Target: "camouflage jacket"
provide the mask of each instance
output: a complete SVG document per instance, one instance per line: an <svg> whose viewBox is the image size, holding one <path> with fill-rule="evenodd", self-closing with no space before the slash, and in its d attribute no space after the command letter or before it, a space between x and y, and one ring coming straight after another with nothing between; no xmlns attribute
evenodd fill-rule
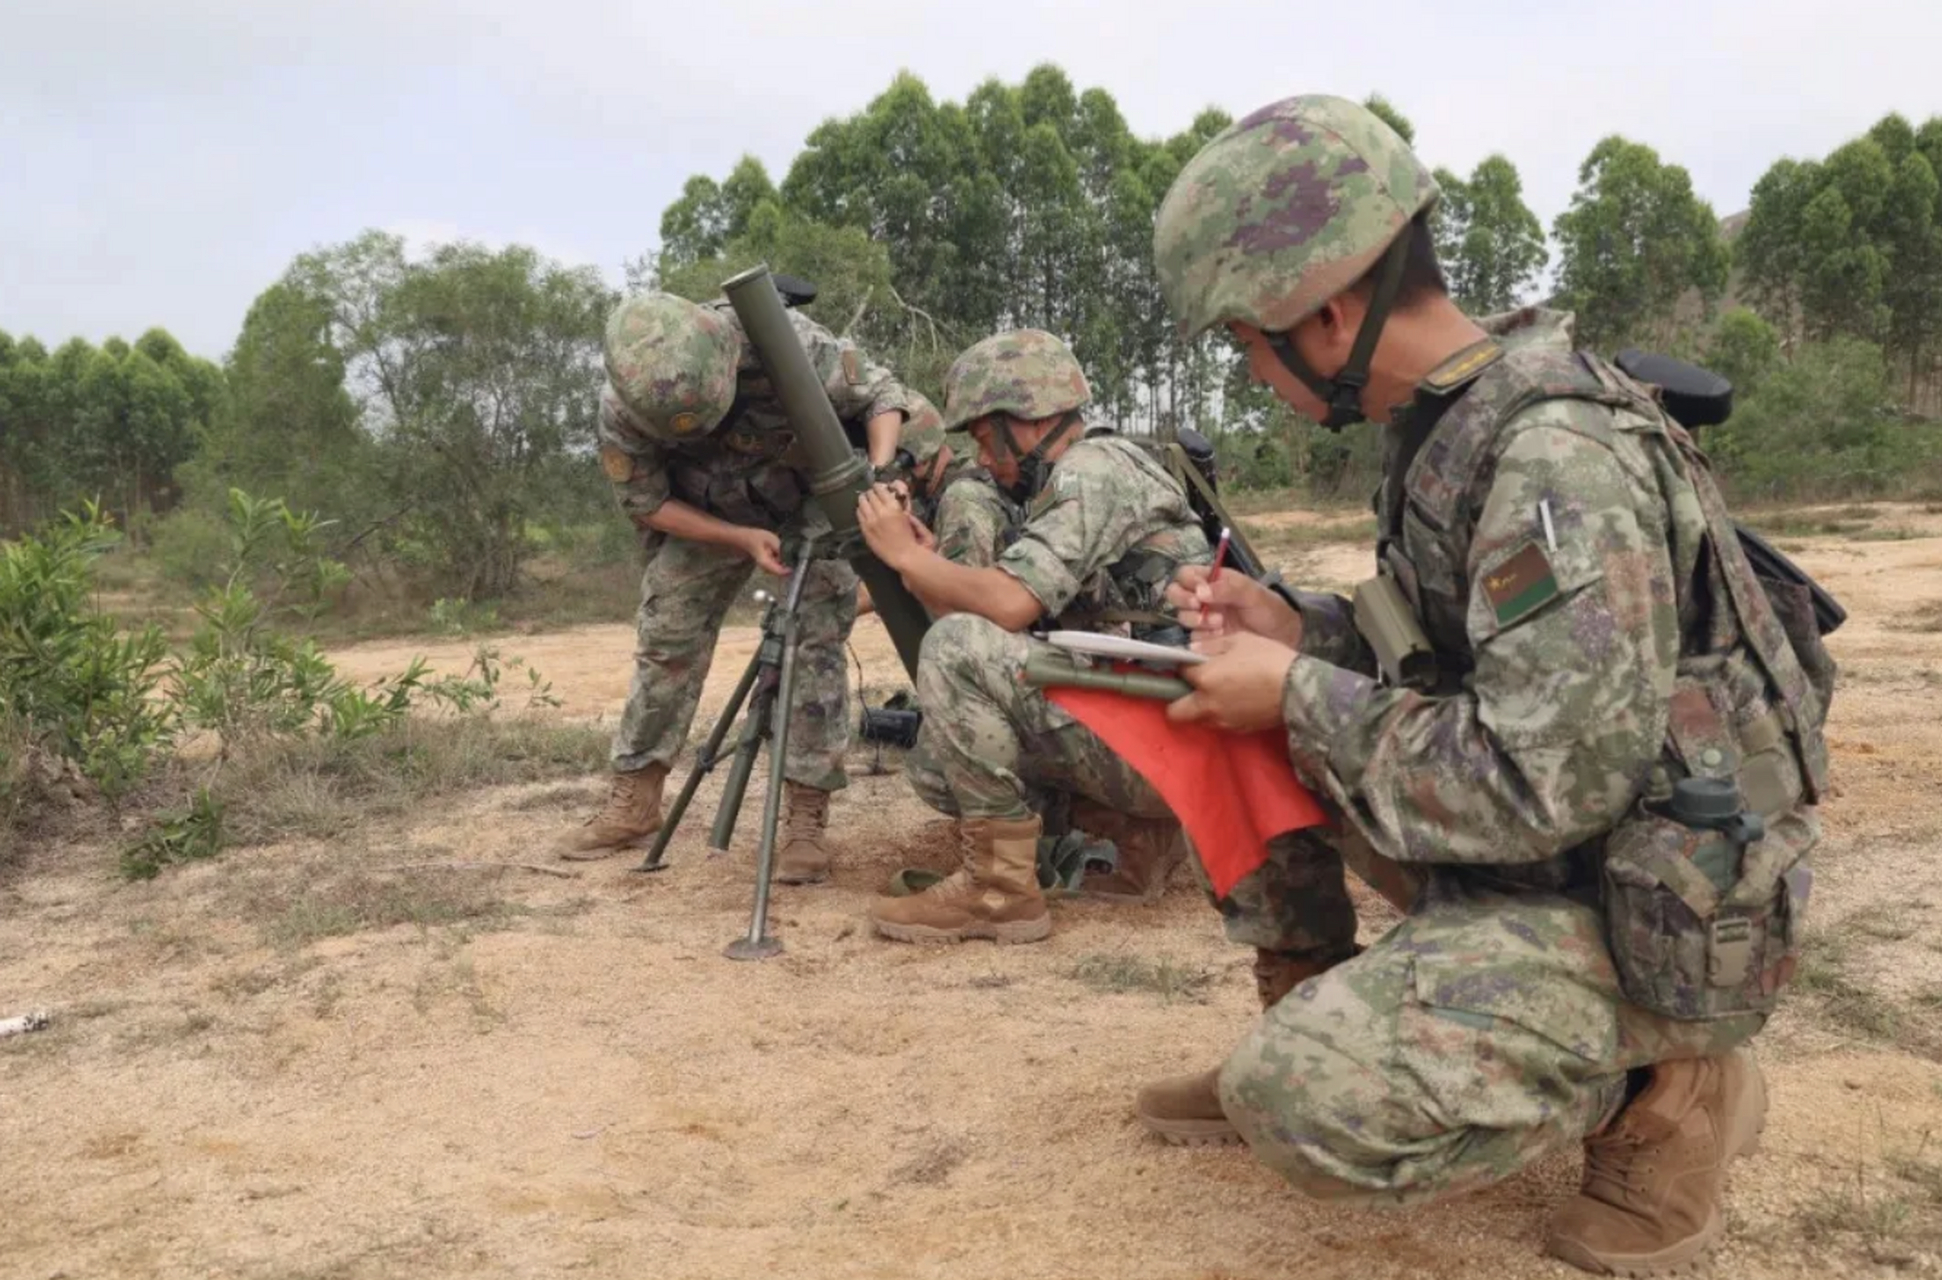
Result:
<svg viewBox="0 0 1942 1280"><path fill-rule="evenodd" d="M805 456L796 444L794 430L752 347L744 341L734 409L716 430L691 445L671 446L651 440L635 426L611 385L603 389L598 430L603 464L624 510L638 526L672 496L731 523L777 530L796 526L809 493ZM853 429L885 411L905 411L908 392L888 370L870 361L852 341L839 337L793 309L789 315L841 421ZM721 312L740 334L740 320L725 300L707 304Z"/></svg>
<svg viewBox="0 0 1942 1280"><path fill-rule="evenodd" d="M1105 428L1093 428L1055 460L1042 490L1026 510L1021 527L997 558L996 566L1021 582L1061 626L1085 629L1126 626L1128 613L1151 615L1131 622L1132 634L1142 637L1174 612L1164 601L1164 590L1178 565L1209 562L1212 553L1196 516L1177 482L1140 447Z"/></svg>
<svg viewBox="0 0 1942 1280"><path fill-rule="evenodd" d="M936 536L938 554L955 563L973 568L992 567L1022 527L1023 512L982 468L971 468L960 474L948 475L942 492L935 500L926 522Z"/></svg>
<svg viewBox="0 0 1942 1280"><path fill-rule="evenodd" d="M1769 766L1750 786L1770 822L1809 809L1825 782L1825 684L1804 672L1761 594L1730 529L1703 455L1642 388L1595 358L1573 354L1556 317L1524 312L1491 324L1503 341L1462 353L1429 379L1412 412L1439 396L1441 413L1407 471L1399 510L1379 494L1382 559L1414 609L1437 655L1442 681L1432 696L1382 684L1345 598L1303 595L1303 643L1283 691L1291 754L1387 856L1418 863L1495 864L1490 878L1554 888L1583 885L1598 845L1647 790L1663 795L1677 775L1742 777L1756 755ZM1812 822L1795 822L1786 838L1813 842Z"/></svg>

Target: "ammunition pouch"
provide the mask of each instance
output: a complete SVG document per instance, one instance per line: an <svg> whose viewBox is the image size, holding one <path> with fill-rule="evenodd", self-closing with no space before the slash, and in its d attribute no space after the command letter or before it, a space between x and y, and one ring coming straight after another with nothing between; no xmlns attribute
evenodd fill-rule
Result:
<svg viewBox="0 0 1942 1280"><path fill-rule="evenodd" d="M1190 637L1175 615L1165 610L1164 594L1178 567L1174 558L1136 547L1104 571L1105 583L1092 600L1070 604L1056 619L1063 628L1086 630L1125 623L1132 638L1150 643L1186 646Z"/></svg>
<svg viewBox="0 0 1942 1280"><path fill-rule="evenodd" d="M1372 650L1383 674L1390 686L1408 688L1427 693L1435 687L1438 677L1437 658L1425 632L1396 581L1385 573L1358 585L1352 597L1354 624Z"/></svg>
<svg viewBox="0 0 1942 1280"><path fill-rule="evenodd" d="M1784 568L1758 553L1766 545L1740 529L1741 544L1755 578L1779 624L1806 680L1818 695L1821 707L1830 706L1838 667L1822 638L1845 621L1845 613L1820 586L1781 557Z"/></svg>
<svg viewBox="0 0 1942 1280"><path fill-rule="evenodd" d="M811 491L804 478L782 465L771 463L751 469L718 470L703 466L676 465L671 471L670 479L673 495L707 513L736 524L774 529L799 516Z"/></svg>

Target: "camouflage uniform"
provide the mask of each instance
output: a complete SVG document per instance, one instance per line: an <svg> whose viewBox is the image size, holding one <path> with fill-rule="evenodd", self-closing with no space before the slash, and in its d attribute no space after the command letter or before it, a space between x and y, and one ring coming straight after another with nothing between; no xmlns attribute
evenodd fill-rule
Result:
<svg viewBox="0 0 1942 1280"><path fill-rule="evenodd" d="M939 554L956 563L975 568L992 567L1007 535L1022 518L1022 510L1005 496L976 458L976 444L964 432L946 432L942 416L921 393L910 392L910 415L901 437L901 449L911 454L915 473L926 474L940 449L948 444L953 454L937 483L912 494L912 513L935 535Z"/></svg>
<svg viewBox="0 0 1942 1280"><path fill-rule="evenodd" d="M671 497L732 523L775 531L785 539L785 560L794 538L828 532L828 523L810 502L805 463L786 415L728 303L720 300L701 309L728 326L740 349L729 413L712 433L674 418L671 429L639 421L611 380L603 392L599 428L602 463L628 516L645 531L645 520ZM724 617L756 568L739 551L646 533L650 559L643 578L635 672L611 755L617 772L672 762L685 741ZM810 568L799 613L802 636L785 774L789 780L827 792L846 785L843 763L851 731L843 645L854 622L857 579L845 561L817 560ZM840 419L853 428L884 412L905 410L907 393L891 373L867 360L856 346L793 310L788 313Z"/></svg>
<svg viewBox="0 0 1942 1280"><path fill-rule="evenodd" d="M956 819L965 844L964 866L953 876L913 897L878 902L869 913L876 931L903 941L930 942L986 937L1003 942L1032 942L1050 935L1050 918L1039 886L1037 865L1046 809L1058 798L1071 796L1070 825L1115 846L1117 862L1110 873L1088 881L1084 891L1109 900L1151 900L1163 892L1168 874L1185 851L1179 825L1158 793L1084 727L1021 678L1037 642L977 614L956 611L934 621L921 647L915 688L926 717L906 771L921 799ZM1014 534L993 539L962 524L950 538L1000 545L994 567L1023 586L1046 615L1069 627L1131 624L1136 636L1156 626L1178 629L1165 609L1164 590L1178 566L1210 559L1207 541L1177 482L1139 447L1104 429L1090 430L1047 464L1046 453L1077 426L1090 389L1069 348L1044 331L1022 330L993 336L958 357L946 382L950 426L982 422L1019 461L1026 515ZM1019 423L1050 423L1030 449L1021 451L1014 433Z"/></svg>
<svg viewBox="0 0 1942 1280"><path fill-rule="evenodd" d="M927 716L908 770L925 803L954 816L1018 818L1043 805L1044 789L1072 792L1142 817L1163 817L1169 812L1156 791L1081 724L1020 679L1027 655L1044 644L974 614L957 613L935 621L924 641L917 678L918 699ZM1100 428L1076 442L1053 464L1047 486L1011 544L998 553L994 565L1026 586L1060 626L1086 627L1115 601L1153 611L1174 565L1209 561L1212 552L1176 483L1138 447ZM980 510L979 524L1002 512L1003 497L991 483L961 480L947 492L944 509ZM968 517L951 536L972 542ZM994 548L1004 541L980 531L976 540Z"/></svg>
<svg viewBox="0 0 1942 1280"><path fill-rule="evenodd" d="M1704 459L1644 390L1598 361L1571 354L1559 319L1526 313L1490 325L1504 337L1453 355L1391 423L1391 443L1416 430L1422 443L1405 473L1379 496L1380 559L1420 621L1440 666L1437 686L1425 693L1384 683L1345 598L1304 595L1302 647L1289 672L1281 705L1292 758L1307 782L1333 803L1354 840L1418 873L1424 886L1409 919L1362 954L1347 958L1354 913L1340 885L1342 842L1318 838L1279 850L1302 894L1263 900L1264 932L1329 954L1331 964L1271 1007L1220 1071L1220 1107L1262 1159L1314 1196L1394 1203L1486 1185L1589 1133L1621 1106L1630 1068L1724 1053L1757 1032L1793 965L1826 758L1819 736L1828 687L1793 627L1784 636L1730 534ZM1190 332L1236 317L1270 334L1286 330L1366 273L1435 193L1426 171L1365 111L1338 99L1280 102L1238 122L1185 169L1159 214L1155 251L1170 302ZM1734 777L1767 826L1727 897L1746 909L1752 938L1738 986L1685 982L1691 931L1666 941L1712 890L1692 882L1695 860L1635 856L1683 837L1642 807L1682 776ZM1663 882L1617 869L1634 863L1664 874Z"/></svg>
<svg viewBox="0 0 1942 1280"><path fill-rule="evenodd" d="M1022 523L1023 511L1007 497L987 472L974 466L961 468L954 459L926 522L936 538L938 553L952 562L974 568L994 567L1008 540Z"/></svg>

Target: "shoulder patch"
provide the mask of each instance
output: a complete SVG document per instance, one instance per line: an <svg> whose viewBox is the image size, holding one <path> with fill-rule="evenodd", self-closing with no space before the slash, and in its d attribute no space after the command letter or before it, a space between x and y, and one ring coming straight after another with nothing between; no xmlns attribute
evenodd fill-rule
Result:
<svg viewBox="0 0 1942 1280"><path fill-rule="evenodd" d="M853 386L860 384L862 380L861 362L858 352L855 348L849 348L843 351L841 358L841 365L846 381Z"/></svg>
<svg viewBox="0 0 1942 1280"><path fill-rule="evenodd" d="M1423 380L1423 385L1436 394L1446 394L1483 371L1503 356L1503 348L1494 340L1486 338L1458 352L1431 371Z"/></svg>
<svg viewBox="0 0 1942 1280"><path fill-rule="evenodd" d="M1528 543L1496 568L1485 575L1482 584L1500 627L1507 626L1521 619L1560 594L1556 576L1542 546L1535 541Z"/></svg>
<svg viewBox="0 0 1942 1280"><path fill-rule="evenodd" d="M599 450L599 460L604 473L613 483L624 483L632 479L634 464L632 457L623 450L612 444L603 444Z"/></svg>

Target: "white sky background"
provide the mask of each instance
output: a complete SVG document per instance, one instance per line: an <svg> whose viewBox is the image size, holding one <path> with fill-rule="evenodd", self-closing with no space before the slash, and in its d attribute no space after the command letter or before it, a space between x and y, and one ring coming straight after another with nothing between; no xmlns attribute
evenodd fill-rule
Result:
<svg viewBox="0 0 1942 1280"><path fill-rule="evenodd" d="M1942 110L1942 3L1937 0L1633 0L1626 4L1497 0L1081 2L882 0L335 0L13 0L0 27L0 329L56 343L77 334L95 341L163 324L196 353L218 358L232 342L248 304L301 252L380 226L418 237L526 242L561 260L597 264L618 282L620 263L654 245L660 212L694 171L722 177L745 150L763 159L778 183L806 134L824 118L858 111L903 67L923 77L937 98L958 100L990 74L1014 84L1038 61L1058 62L1079 88L1106 87L1138 135L1166 136L1210 103L1237 115L1290 92L1384 93L1413 120L1424 157L1462 172L1499 149L1520 167L1529 201L1546 224L1567 204L1581 159L1605 133L1620 132L1685 165L1721 216L1744 208L1750 186L1779 155L1820 155L1895 109L1917 122Z"/></svg>

